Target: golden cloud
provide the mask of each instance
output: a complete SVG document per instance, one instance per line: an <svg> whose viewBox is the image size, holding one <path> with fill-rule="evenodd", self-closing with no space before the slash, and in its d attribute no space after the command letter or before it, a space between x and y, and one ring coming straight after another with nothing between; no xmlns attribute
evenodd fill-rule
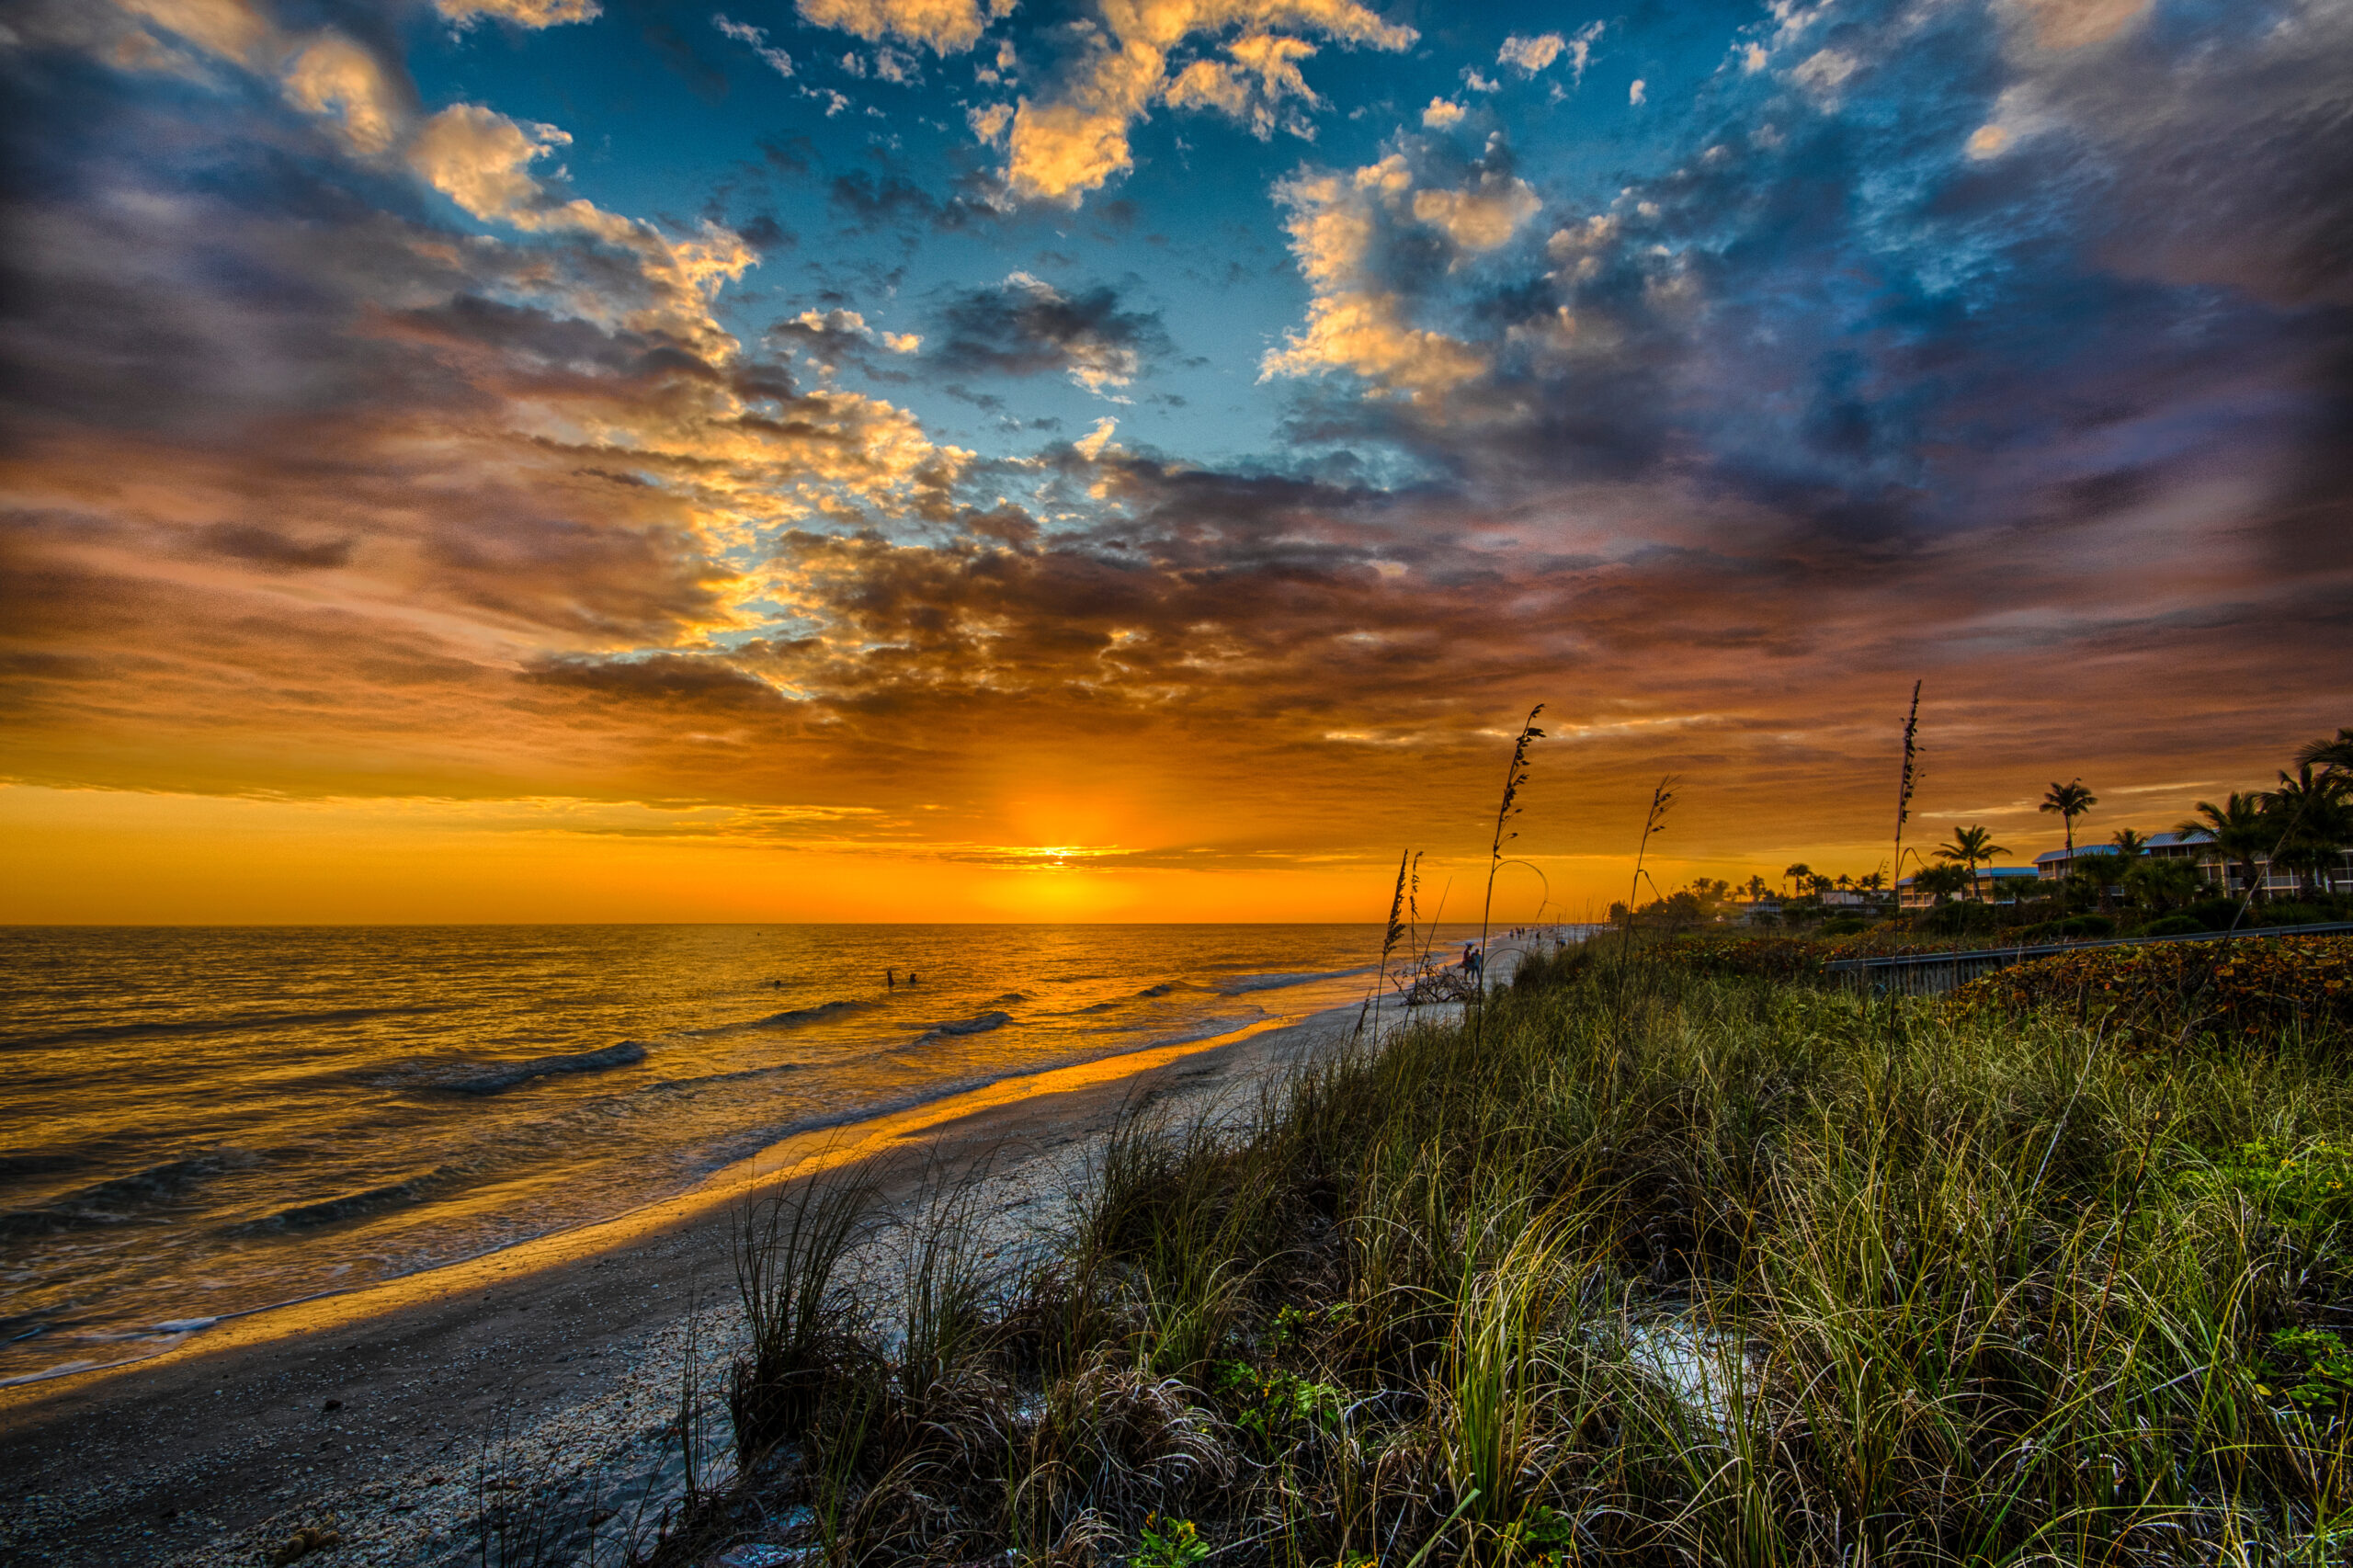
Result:
<svg viewBox="0 0 2353 1568"><path fill-rule="evenodd" d="M1306 324L1262 359L1261 379L1342 370L1362 377L1379 391L1427 404L1486 372L1489 361L1481 350L1447 334L1413 325L1404 296L1381 279L1375 251L1384 225L1404 214L1441 233L1460 250L1473 255L1501 247L1541 205L1530 187L1515 177L1489 169L1462 187L1415 189L1415 172L1404 153L1393 153L1345 176L1335 173L1305 174L1278 186L1294 255L1313 292Z"/></svg>
<svg viewBox="0 0 2353 1568"><path fill-rule="evenodd" d="M450 22L462 28L487 17L533 30L588 21L601 14L597 0L435 0L437 10Z"/></svg>
<svg viewBox="0 0 2353 1568"><path fill-rule="evenodd" d="M288 100L306 112L334 120L356 150L371 155L390 150L401 130L405 112L374 56L342 36L331 33L320 36L302 48L284 72L283 85Z"/></svg>
<svg viewBox="0 0 2353 1568"><path fill-rule="evenodd" d="M1156 103L1215 110L1251 127L1258 135L1271 134L1284 101L1317 104L1296 63L1314 50L1295 33L1315 33L1351 46L1403 51L1419 37L1411 28L1392 26L1352 0L1104 0L1099 19L1055 93L1040 100L1020 99L1011 126L1006 176L1017 195L1073 205L1132 165L1128 131ZM1195 61L1170 79L1170 53L1195 35L1222 33L1237 28L1241 34L1224 46L1225 61Z"/></svg>
<svg viewBox="0 0 2353 1568"><path fill-rule="evenodd" d="M2070 51L2107 40L2138 21L2150 9L2150 0L2006 0L2006 8L2026 22L2038 46L2048 51Z"/></svg>
<svg viewBox="0 0 2353 1568"><path fill-rule="evenodd" d="M845 31L875 43L891 37L931 48L938 54L961 53L973 48L990 20L1011 14L1014 0L991 0L985 7L976 0L796 0L800 17L810 24Z"/></svg>
<svg viewBox="0 0 2353 1568"><path fill-rule="evenodd" d="M1411 208L1415 220L1441 231L1460 249L1474 253L1491 251L1507 243L1522 222L1538 212L1541 204L1531 187L1515 176L1483 174L1473 185L1459 189L1426 189L1415 192Z"/></svg>

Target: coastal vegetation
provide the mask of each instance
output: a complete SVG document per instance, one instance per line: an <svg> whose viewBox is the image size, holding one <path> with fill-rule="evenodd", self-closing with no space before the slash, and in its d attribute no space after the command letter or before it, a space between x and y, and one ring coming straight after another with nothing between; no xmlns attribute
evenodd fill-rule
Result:
<svg viewBox="0 0 2353 1568"><path fill-rule="evenodd" d="M691 1500L655 1557L686 1563L756 1540L827 1562L1401 1564L2340 1562L2353 1540L2353 1082L2346 1071L2353 940L2257 938L2208 950L2207 990L2116 970L2024 966L1953 998L1868 1002L1789 976L1724 972L1701 944L1651 936L1531 958L1467 1028L1416 1021L1305 1067L1235 1116L1172 1126L1137 1106L1075 1194L1068 1221L1010 1265L983 1257L967 1185L943 1178L888 1291L843 1266L871 1187L847 1171L767 1201L741 1232L751 1339L731 1386L739 1476ZM2207 995L2200 1027L2120 1011L2133 997Z"/></svg>
<svg viewBox="0 0 2353 1568"><path fill-rule="evenodd" d="M1760 873L1740 885L1702 876L1676 892L1610 905L1611 924L1676 933L1735 923L1840 937L1874 929L1886 937L1972 937L1987 941L2159 936L2353 920L2353 728L2301 746L2269 789L2228 791L2218 801L2200 800L2188 816L2159 835L2128 824L2110 828L2105 844L2078 846L2076 824L2101 803L2081 778L2050 785L2037 809L2061 819L2065 846L2058 877L1984 873L2013 854L1984 824L1959 824L1924 857L1901 842L1919 776L1917 691L1904 727L1895 866L1913 869L1893 881L1883 867L1862 876L1825 874L1802 862L1784 869L1779 894Z"/></svg>

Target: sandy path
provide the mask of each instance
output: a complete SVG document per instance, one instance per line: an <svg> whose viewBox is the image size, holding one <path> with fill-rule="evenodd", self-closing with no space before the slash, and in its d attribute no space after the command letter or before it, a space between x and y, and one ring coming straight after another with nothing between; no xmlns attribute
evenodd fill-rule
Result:
<svg viewBox="0 0 2353 1568"><path fill-rule="evenodd" d="M1131 1095L1147 1095L1183 1116L1246 1106L1273 1070L1338 1043L1355 1019L1352 1008L1207 1046L1169 1048L1014 1080L826 1137L783 1145L680 1199L442 1270L223 1325L166 1357L0 1392L0 1558L55 1563L260 1563L267 1547L301 1524L333 1525L346 1539L321 1565L479 1561L464 1525L479 1510L478 1469L486 1451L542 1475L577 1471L618 1513L602 1532L616 1546L642 1500L676 1488L679 1466L674 1420L691 1300L699 1297L699 1356L712 1369L724 1361L734 1320L727 1215L748 1182L840 1160L929 1150L947 1162L993 1160L983 1205L1004 1245L1059 1217L1063 1194ZM892 1201L909 1206L922 1190L917 1161L899 1161Z"/></svg>

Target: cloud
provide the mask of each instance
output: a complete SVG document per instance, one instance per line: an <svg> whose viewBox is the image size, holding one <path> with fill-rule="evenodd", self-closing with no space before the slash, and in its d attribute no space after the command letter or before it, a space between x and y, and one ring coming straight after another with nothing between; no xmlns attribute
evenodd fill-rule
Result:
<svg viewBox="0 0 2353 1568"><path fill-rule="evenodd" d="M967 120L975 138L983 144L997 144L1003 140L1013 118L1014 110L1012 106L1000 103L972 107L967 110Z"/></svg>
<svg viewBox="0 0 2353 1568"><path fill-rule="evenodd" d="M2108 41L2139 22L2149 12L2151 0L2003 0L1999 7L2026 24L2037 47L2051 51L2071 51Z"/></svg>
<svg viewBox="0 0 2353 1568"><path fill-rule="evenodd" d="M1090 461L1098 460L1110 441L1118 424L1118 419L1107 416L1098 420L1091 432L1073 443L1074 449Z"/></svg>
<svg viewBox="0 0 2353 1568"><path fill-rule="evenodd" d="M409 162L421 176L471 215L532 233L575 232L633 254L655 301L617 318L634 329L668 332L718 356L732 353L735 343L710 312L709 296L757 263L758 256L738 234L707 220L694 239L672 239L647 223L602 210L585 199L561 199L542 187L530 166L572 139L557 127L517 120L478 105L458 104L434 116L418 130L408 149Z"/></svg>
<svg viewBox="0 0 2353 1568"><path fill-rule="evenodd" d="M758 57L779 75L788 78L795 76L794 65L789 52L767 44L766 28L733 21L723 13L713 13L712 23L722 34L749 46Z"/></svg>
<svg viewBox="0 0 2353 1568"><path fill-rule="evenodd" d="M1643 79L1636 78L1631 83L1629 92L1629 106L1642 106L1646 100L1646 84Z"/></svg>
<svg viewBox="0 0 2353 1568"><path fill-rule="evenodd" d="M702 712L737 709L755 712L783 707L787 700L771 686L722 659L709 655L655 653L624 658L563 656L541 660L526 670L524 678L534 683L587 692L633 705L683 706Z"/></svg>
<svg viewBox="0 0 2353 1568"><path fill-rule="evenodd" d="M488 17L521 28L534 29L590 21L601 14L597 0L434 0L437 10L448 20L462 28Z"/></svg>
<svg viewBox="0 0 2353 1568"><path fill-rule="evenodd" d="M2108 188L2105 263L2133 276L2249 290L2275 301L2353 301L2353 208L2342 194L2353 186L2353 142L2326 131L2353 117L2353 11L2330 0L2292 0L2246 12L2190 48L2143 21L2147 7L2125 3L2018 3L2006 7L2013 24L2005 35L2007 79L1988 119L2006 152L2032 141L2040 159Z"/></svg>
<svg viewBox="0 0 2353 1568"><path fill-rule="evenodd" d="M1313 291L1307 322L1262 359L1261 379L1314 376L1336 369L1362 378L1384 392L1400 393L1415 402L1428 402L1483 372L1485 361L1476 350L1451 336L1409 324L1405 295L1384 283L1379 268L1379 244L1385 213L1402 206L1414 176L1403 154L1395 153L1347 175L1332 172L1302 174L1278 186L1277 198L1286 210L1290 246Z"/></svg>
<svg viewBox="0 0 2353 1568"><path fill-rule="evenodd" d="M1554 32L1528 37L1514 35L1507 38L1497 54L1496 63L1512 67L1522 74L1531 76L1548 68L1569 46L1561 34Z"/></svg>
<svg viewBox="0 0 2353 1568"><path fill-rule="evenodd" d="M1433 410L1450 392L1487 373L1489 356L1460 337L1415 324L1413 293L1396 275L1396 259L1415 256L1415 228L1438 233L1460 260L1504 247L1542 204L1533 189L1504 165L1507 154L1497 142L1492 162L1454 172L1458 183L1433 183L1420 177L1406 149L1347 174L1306 172L1277 187L1294 255L1313 291L1307 321L1261 360L1261 379L1308 377L1340 369L1371 382L1376 391Z"/></svg>
<svg viewBox="0 0 2353 1568"><path fill-rule="evenodd" d="M923 340L921 335L875 329L860 312L840 307L823 313L812 308L772 325L767 335L774 342L794 344L821 360L830 360L871 343L891 353L903 355L919 352Z"/></svg>
<svg viewBox="0 0 2353 1568"><path fill-rule="evenodd" d="M990 373L1017 376L1063 372L1074 383L1099 395L1131 383L1149 358L1167 351L1168 344L1157 312L1123 310L1118 292L1104 285L1069 295L1029 273L1016 271L999 285L954 294L938 309L934 347L926 358L947 373Z"/></svg>
<svg viewBox="0 0 2353 1568"><path fill-rule="evenodd" d="M2154 11L2046 39L2035 10L1843 6L1772 39L1782 68L1835 48L1858 62L1826 99L1733 60L1675 148L1537 228L1536 192L1587 190L1561 173L1409 133L1358 166L1299 171L1280 199L1309 312L1268 361L1289 420L1251 467L1138 454L1107 418L1009 456L964 452L887 400L805 381L801 350L938 367L965 305L964 374L1140 380L1167 335L1133 288L1052 287L1029 275L932 299L916 334L880 330L891 268L834 267L764 343L724 339L713 293L745 268L719 233L573 199L564 131L469 104L422 116L398 63L353 32L293 31L234 4L104 12L45 116L13 131L0 229L10 287L0 403L10 434L0 570L11 779L108 789L718 801L766 823L855 799L863 845L915 835L919 801L959 801L954 846L1029 842L985 817L1012 778L1132 809L1133 865L1329 854L1426 833L1495 755L1483 732L1547 696L1578 740L1548 767L1545 853L1610 840L1662 768L1692 768L1725 855L1870 815L1865 793L1914 674L1928 674L1949 797L2084 744L2080 713L2099 710L2099 770L2155 780L2193 731L2220 777L2337 722L2353 642L2345 457L2348 28L2329 7L2282 3L2179 35ZM946 222L949 187L853 181L880 221ZM1165 53L1164 84L1206 60L1253 102L1302 110L1206 39ZM13 87L59 59L31 50L0 63ZM1268 19L1259 36L1323 40Z"/></svg>
<svg viewBox="0 0 2353 1568"><path fill-rule="evenodd" d="M1507 243L1521 225L1540 209L1540 199L1523 179L1488 170L1465 187L1417 190L1410 208L1415 219L1441 231L1461 250L1475 253L1494 250Z"/></svg>
<svg viewBox="0 0 2353 1568"><path fill-rule="evenodd" d="M990 0L986 7L977 0L795 0L801 17L810 24L847 32L873 43L890 38L929 48L938 56L971 51L992 18L1011 13L1010 0Z"/></svg>
<svg viewBox="0 0 2353 1568"><path fill-rule="evenodd" d="M1441 97L1434 97L1424 110L1421 119L1425 128L1443 131L1460 123L1465 116L1465 111L1460 105Z"/></svg>
<svg viewBox="0 0 2353 1568"><path fill-rule="evenodd" d="M1244 125L1260 141L1269 140L1279 119L1295 134L1312 134L1308 121L1282 108L1289 99L1314 108L1324 102L1308 86L1296 62L1312 57L1317 51L1301 39L1250 33L1228 45L1228 61L1197 60L1186 67L1166 88L1164 100L1171 108L1210 108Z"/></svg>
<svg viewBox="0 0 2353 1568"><path fill-rule="evenodd" d="M222 523L202 528L195 537L199 550L278 571L330 570L348 565L356 540L349 538L304 541L261 525Z"/></svg>
<svg viewBox="0 0 2353 1568"><path fill-rule="evenodd" d="M412 111L411 93L404 72L342 32L327 29L303 34L288 33L246 0L120 0L119 15L132 17L264 79L275 80L287 103L333 127L348 147L366 155L386 153L404 131ZM150 29L119 33L103 26L95 35L85 33L82 42L101 57L126 68L164 71L201 80L207 74L193 57L164 42Z"/></svg>
<svg viewBox="0 0 2353 1568"><path fill-rule="evenodd" d="M1353 0L1107 0L1099 22L1081 28L1081 43L1048 96L1018 101L1008 138L1006 178L1015 195L1072 206L1132 165L1129 130L1156 104L1216 110L1267 137L1279 121L1303 130L1305 121L1287 119L1287 105L1319 106L1296 62L1314 51L1299 34L1317 34L1348 46L1403 51L1419 37L1411 28L1391 25ZM1171 79L1171 56L1196 36L1229 33L1222 61L1202 59L1185 63Z"/></svg>
<svg viewBox="0 0 2353 1568"><path fill-rule="evenodd" d="M287 99L302 110L335 120L347 139L359 152L375 154L391 149L407 115L397 91L373 55L340 35L325 34L304 46L285 71L283 80Z"/></svg>

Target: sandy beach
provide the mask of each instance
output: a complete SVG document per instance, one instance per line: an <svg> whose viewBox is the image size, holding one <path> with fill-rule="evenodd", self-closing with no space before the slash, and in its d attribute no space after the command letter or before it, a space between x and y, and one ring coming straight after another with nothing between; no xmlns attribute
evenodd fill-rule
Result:
<svg viewBox="0 0 2353 1568"><path fill-rule="evenodd" d="M784 1143L676 1199L441 1269L229 1322L146 1362L0 1390L0 1552L13 1561L66 1563L257 1563L300 1527L334 1530L341 1541L325 1562L383 1564L468 1561L485 1464L575 1479L600 1500L599 1555L618 1562L631 1532L647 1533L683 1480L675 1426L683 1369L693 1360L714 1391L737 1317L728 1218L745 1192L847 1160L880 1160L892 1206L920 1202L926 1168L989 1165L982 1199L993 1244L1011 1248L1052 1222L1123 1106L1140 1100L1180 1117L1232 1114L1250 1105L1273 1072L1344 1040L1357 1017L1351 1007L1215 1040L1158 1049L1001 1082L880 1119Z"/></svg>

